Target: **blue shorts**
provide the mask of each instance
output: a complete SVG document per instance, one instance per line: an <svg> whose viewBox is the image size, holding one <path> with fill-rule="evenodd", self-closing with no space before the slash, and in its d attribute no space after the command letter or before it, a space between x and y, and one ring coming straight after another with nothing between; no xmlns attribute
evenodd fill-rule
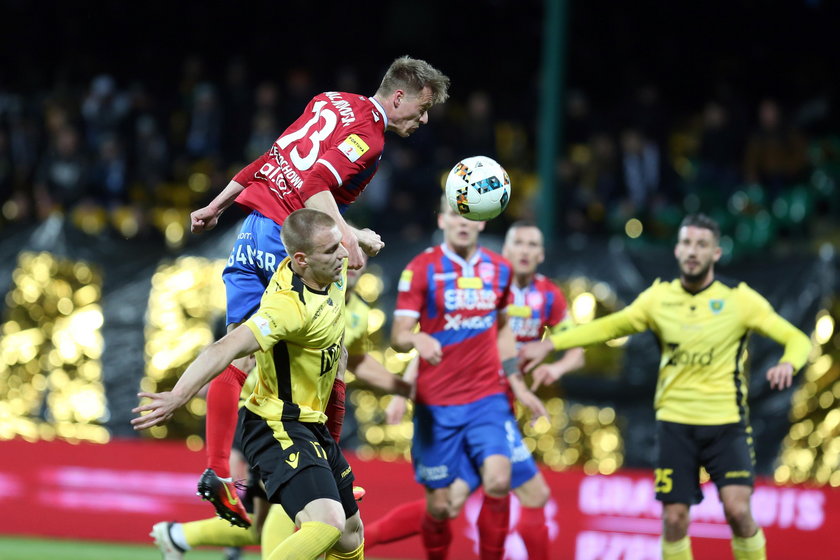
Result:
<svg viewBox="0 0 840 560"><path fill-rule="evenodd" d="M500 394L486 397L472 403L461 405L416 405L414 415L414 434L412 446L412 456L416 480L428 488L435 489L449 486L460 474L466 464L475 466L473 470L482 465L486 458L492 455L502 455L512 458L515 453L509 437L509 426L516 427L506 395Z"/></svg>
<svg viewBox="0 0 840 560"><path fill-rule="evenodd" d="M236 239L226 266L222 274L226 289L226 320L228 325L243 322L258 309L264 291L279 264L287 255L280 236L281 226L254 210L245 220Z"/></svg>
<svg viewBox="0 0 840 560"><path fill-rule="evenodd" d="M511 484L512 489L518 488L535 476L539 471L536 463L530 451L523 442L521 432L514 417L505 421L508 442L512 450L511 461L512 465ZM465 457L457 473L457 477L465 481L469 487L470 493L474 492L481 484L479 465L475 465Z"/></svg>

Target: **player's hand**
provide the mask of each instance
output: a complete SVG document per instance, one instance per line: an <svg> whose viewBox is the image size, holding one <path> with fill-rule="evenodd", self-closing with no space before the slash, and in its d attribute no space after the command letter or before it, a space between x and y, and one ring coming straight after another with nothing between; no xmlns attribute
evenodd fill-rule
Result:
<svg viewBox="0 0 840 560"><path fill-rule="evenodd" d="M541 341L526 344L519 350L519 368L521 372L525 373L529 372L543 362L543 361L554 349L553 345L550 339L546 339Z"/></svg>
<svg viewBox="0 0 840 560"><path fill-rule="evenodd" d="M766 378L769 382L771 389L777 389L782 390L791 386L793 375L795 371L793 365L788 362L783 362L767 370Z"/></svg>
<svg viewBox="0 0 840 560"><path fill-rule="evenodd" d="M141 414L147 412L149 413L137 417L131 420L134 430L141 430L153 427L164 423L172 417L174 413L183 403L180 397L171 392L167 392L157 393L139 392L137 397L150 399L150 401L132 409L133 413Z"/></svg>
<svg viewBox="0 0 840 560"><path fill-rule="evenodd" d="M442 348L440 342L426 333L420 332L415 334L414 342L414 346L418 353L421 359L425 360L432 365L438 365L442 359Z"/></svg>
<svg viewBox="0 0 840 560"><path fill-rule="evenodd" d="M219 214L208 206L194 211L190 215L190 228L192 233L199 233L211 230L216 226L218 222Z"/></svg>
<svg viewBox="0 0 840 560"><path fill-rule="evenodd" d="M362 250L367 256L372 257L376 256L384 246L384 243L379 235L368 227L360 230L355 230L355 234L359 245Z"/></svg>
<svg viewBox="0 0 840 560"><path fill-rule="evenodd" d="M365 256L355 235L353 234L342 237L342 243L348 252L348 269L358 270L365 266Z"/></svg>
<svg viewBox="0 0 840 560"><path fill-rule="evenodd" d="M556 364L543 364L538 366L534 371L532 375L532 380L531 391L536 391L541 385L551 385L566 373L562 365L554 363Z"/></svg>
<svg viewBox="0 0 840 560"><path fill-rule="evenodd" d="M534 423L538 418L543 417L548 418L548 413L543 403L535 394L527 390L516 392L517 400L529 410L531 414L531 423Z"/></svg>
<svg viewBox="0 0 840 560"><path fill-rule="evenodd" d="M385 415L387 424L393 425L401 423L405 415L407 408L407 403L406 398L394 395L385 410Z"/></svg>

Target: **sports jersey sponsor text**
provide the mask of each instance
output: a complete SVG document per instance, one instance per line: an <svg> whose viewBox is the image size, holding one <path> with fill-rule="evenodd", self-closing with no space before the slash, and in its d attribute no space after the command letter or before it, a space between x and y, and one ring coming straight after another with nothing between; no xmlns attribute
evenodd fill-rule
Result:
<svg viewBox="0 0 840 560"><path fill-rule="evenodd" d="M495 309L497 304L497 295L495 291L483 289L482 290L468 289L449 289L444 292L445 309L450 310L488 310Z"/></svg>
<svg viewBox="0 0 840 560"><path fill-rule="evenodd" d="M260 169L259 173L276 185L283 191L289 190L289 185L294 188L298 189L302 186L303 180L297 171L285 158L279 151L276 145L270 150L276 165L266 162ZM282 174L280 178L285 180L278 181L278 174ZM278 195L282 196L283 192L278 192Z"/></svg>
<svg viewBox="0 0 840 560"><path fill-rule="evenodd" d="M525 318L518 316L514 316L510 318L510 323L511 329L518 339L536 339L540 338L541 334L542 321L540 319L531 317Z"/></svg>
<svg viewBox="0 0 840 560"><path fill-rule="evenodd" d="M672 366L681 365L698 365L707 366L711 364L714 356L714 349L710 349L706 351L691 352L679 349L679 344L675 343L668 343L668 346L671 350L671 354L666 365Z"/></svg>
<svg viewBox="0 0 840 560"><path fill-rule="evenodd" d="M417 469L419 477L424 480L431 481L444 479L449 476L447 465L431 466L421 465L420 464Z"/></svg>
<svg viewBox="0 0 840 560"><path fill-rule="evenodd" d="M485 330L491 328L495 319L493 315L481 316L464 317L460 314L456 315L445 314L444 318L445 320L444 330L459 330L463 329L480 330Z"/></svg>
<svg viewBox="0 0 840 560"><path fill-rule="evenodd" d="M271 272L275 272L276 258L275 254L255 249L251 245L237 244L233 249L227 263L229 267L234 265L234 263L247 264Z"/></svg>
<svg viewBox="0 0 840 560"><path fill-rule="evenodd" d="M351 134L340 144L338 148L351 162L355 162L369 150L369 146L356 134Z"/></svg>

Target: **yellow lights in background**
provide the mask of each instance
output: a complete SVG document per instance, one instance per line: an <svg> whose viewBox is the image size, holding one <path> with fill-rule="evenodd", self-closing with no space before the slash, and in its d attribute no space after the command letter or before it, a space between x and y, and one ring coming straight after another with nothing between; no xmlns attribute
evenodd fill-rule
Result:
<svg viewBox="0 0 840 560"><path fill-rule="evenodd" d="M5 397L0 403L0 440L20 436L31 440L60 438L76 441L106 442L109 438L107 430L99 424L107 415L100 359L103 348L101 329L104 323L100 303L102 281L99 272L86 263L59 259L47 253L22 253L12 275L13 285L5 299L8 319L0 328L0 391Z"/></svg>
<svg viewBox="0 0 840 560"><path fill-rule="evenodd" d="M146 331L146 376L140 384L144 391L170 390L186 367L202 349L214 341L213 324L224 324L225 294L221 273L225 265L225 260L212 260L196 257L181 257L173 262L160 265L152 278L152 286L149 297ZM149 431L154 438L191 436L201 431L206 405L203 398L198 397L178 411L165 429ZM189 444L192 448L199 444L194 441Z"/></svg>
<svg viewBox="0 0 840 560"><path fill-rule="evenodd" d="M812 337L815 347L810 364L805 368L804 377L793 397L790 415L791 427L783 442L779 463L773 476L778 483L799 483L806 482L840 487L840 362L840 337L835 336L835 319L840 311L840 301L835 301L831 310L822 310L817 314L815 327Z"/></svg>
<svg viewBox="0 0 840 560"><path fill-rule="evenodd" d="M643 232L643 225L641 221L635 218L631 218L626 222L625 227L625 231L626 235L632 239L639 238Z"/></svg>

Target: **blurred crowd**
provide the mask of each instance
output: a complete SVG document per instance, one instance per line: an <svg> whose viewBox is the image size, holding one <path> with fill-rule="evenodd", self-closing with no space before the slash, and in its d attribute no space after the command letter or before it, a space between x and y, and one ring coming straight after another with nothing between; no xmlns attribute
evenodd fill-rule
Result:
<svg viewBox="0 0 840 560"><path fill-rule="evenodd" d="M179 80L163 93L152 91L143 80L121 83L109 74L89 75L87 83L62 83L47 91L0 91L0 229L37 222L59 213L90 235L163 236L172 222L185 223L189 211L210 200L243 165L260 155L300 113L311 96L326 89L372 94L379 83L362 83L355 68L341 68L324 84L305 68L289 67L274 81L252 79L246 59L234 58L212 77L203 58L190 55L183 60ZM604 107L593 101L590 92L572 88L565 93L561 138L563 147L556 160L558 232L596 236L624 233L628 219L640 219L647 237L669 239L684 211L703 210L715 215L735 242L762 247L776 238L809 235L817 217L838 218L835 185L840 165L840 128L831 96L818 94L809 99L784 99L738 92L724 86L701 106L677 112L674 100L665 99L660 84L646 83L629 89L628 99ZM462 157L481 154L497 158L510 172L514 187L510 210L489 229L501 231L513 219L536 216L540 184L535 172L536 106L531 115L494 106L494 91L466 90L456 69L447 69L458 86L450 103L433 109L429 125L407 140L390 135L377 176L352 211L353 221L408 239L421 239L434 228L433 216L444 174Z"/></svg>

